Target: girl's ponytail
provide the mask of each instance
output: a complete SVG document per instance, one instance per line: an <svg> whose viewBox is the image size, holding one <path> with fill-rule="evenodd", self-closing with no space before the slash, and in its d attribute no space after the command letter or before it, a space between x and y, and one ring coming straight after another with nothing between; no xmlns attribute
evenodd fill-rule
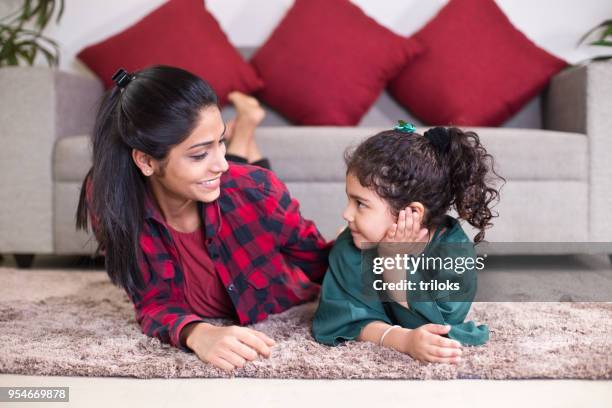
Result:
<svg viewBox="0 0 612 408"><path fill-rule="evenodd" d="M451 193L451 201L450 206L455 208L459 217L481 231L474 237L474 242L478 243L484 239L485 229L492 225L491 219L498 216L491 211L492 203L499 200L499 193L494 183L498 180L506 181L495 172L493 158L480 142L479 136L475 132L469 131L465 132L455 127L448 128L434 128L424 134L441 154L442 160L447 160L448 165L449 185Z"/></svg>

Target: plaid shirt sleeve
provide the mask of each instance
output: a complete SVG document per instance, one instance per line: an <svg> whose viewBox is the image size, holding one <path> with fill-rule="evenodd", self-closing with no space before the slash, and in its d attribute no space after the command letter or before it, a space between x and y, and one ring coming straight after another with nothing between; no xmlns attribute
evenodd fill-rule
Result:
<svg viewBox="0 0 612 408"><path fill-rule="evenodd" d="M140 290L133 289L128 293L133 303L136 314L136 319L140 325L143 332L149 336L158 338L163 342L168 343L184 351L192 351L180 343L180 332L188 323L203 321L203 319L192 312L190 306L184 301L184 297L177 283L180 274L175 274L174 265L171 261L167 261L160 272L158 268L151 268L151 262L159 264L158 260L150 260L151 255L155 258L156 254L145 254L140 264L141 273L145 283L144 289ZM156 272L151 273L152 269Z"/></svg>
<svg viewBox="0 0 612 408"><path fill-rule="evenodd" d="M269 172L270 199L274 204L274 211L272 216L282 224L279 239L281 251L290 262L302 269L311 281L321 283L328 265L328 257L333 241L327 243L313 222L302 217L298 200L291 197L285 184L277 178L274 173Z"/></svg>
<svg viewBox="0 0 612 408"><path fill-rule="evenodd" d="M140 240L142 249L139 264L141 275L145 284L143 289L139 290L133 288L126 291L133 303L137 320L143 333L161 340L187 352L192 351L180 343L180 332L187 324L203 320L197 315L192 313L188 305L183 301L184 297L176 284L177 276L174 269L174 264L165 258L155 246L155 241L145 235L141 235ZM92 229L99 242L99 222L92 210L91 202L92 198L92 186L90 176L86 184L86 197ZM151 273L152 270L161 272Z"/></svg>

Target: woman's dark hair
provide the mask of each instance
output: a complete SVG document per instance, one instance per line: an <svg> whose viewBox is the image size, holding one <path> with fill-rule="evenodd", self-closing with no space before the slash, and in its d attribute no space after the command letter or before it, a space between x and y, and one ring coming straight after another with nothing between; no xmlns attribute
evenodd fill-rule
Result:
<svg viewBox="0 0 612 408"><path fill-rule="evenodd" d="M473 240L477 243L483 240L486 228L492 225L491 219L498 214L493 215L490 207L492 202L499 199L499 193L495 186L496 180L506 181L495 172L493 158L482 145L476 133L453 127L447 128L438 127L425 132L426 137L419 134L396 130L383 131L367 139L353 151L347 150L345 157L348 172L355 176L363 186L372 189L389 204L392 213L396 218L401 210L412 202L421 202L426 209L423 224L427 229L440 225L451 206L457 211L458 216L480 230Z"/></svg>
<svg viewBox="0 0 612 408"><path fill-rule="evenodd" d="M129 83L114 87L104 97L98 110L93 133L93 164L83 183L76 216L77 229L88 229L88 213L95 219L94 226L99 246L105 253L105 264L108 275L113 283L129 291L143 286L143 280L138 265L140 250L139 238L144 220L144 205L146 190L145 179L133 161L132 150L137 149L163 162L172 147L184 141L196 126L203 108L217 105L217 98L211 87L202 79L182 69L166 66L153 66L131 74Z"/></svg>

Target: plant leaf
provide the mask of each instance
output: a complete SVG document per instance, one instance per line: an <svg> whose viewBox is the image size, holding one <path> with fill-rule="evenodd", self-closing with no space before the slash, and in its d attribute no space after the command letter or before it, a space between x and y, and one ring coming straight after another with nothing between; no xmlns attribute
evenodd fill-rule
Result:
<svg viewBox="0 0 612 408"><path fill-rule="evenodd" d="M31 5L32 1L30 0L25 0L24 3L22 10L23 10L21 17L22 20L28 20L30 17L31 19Z"/></svg>
<svg viewBox="0 0 612 408"><path fill-rule="evenodd" d="M55 66L59 63L59 58L52 52L41 46L40 45L39 50L42 52L46 59L48 64L50 67Z"/></svg>
<svg viewBox="0 0 612 408"><path fill-rule="evenodd" d="M603 27L609 26L612 27L612 19L610 20L606 20L590 30L586 33L578 40L577 45L578 46L583 43L586 39L588 37L594 32Z"/></svg>
<svg viewBox="0 0 612 408"><path fill-rule="evenodd" d="M612 47L612 41L601 40L597 40L599 41L595 41L588 44L590 45L599 46L608 46Z"/></svg>
<svg viewBox="0 0 612 408"><path fill-rule="evenodd" d="M608 28L601 33L600 40L602 40L609 36L612 36L612 26L611 24Z"/></svg>
<svg viewBox="0 0 612 408"><path fill-rule="evenodd" d="M65 0L58 0L59 2L59 9L58 14L56 19L56 23L59 23L60 20L63 15L65 6Z"/></svg>
<svg viewBox="0 0 612 408"><path fill-rule="evenodd" d="M24 50L18 50L17 53L19 55L28 63L28 65L32 66L34 62L34 59L31 54Z"/></svg>
<svg viewBox="0 0 612 408"><path fill-rule="evenodd" d="M0 24L0 66L9 65L18 65L20 60L32 65L40 51L50 66L57 65L59 60L59 47L55 41L43 35L43 31L57 12L56 20L58 23L65 10L65 0L23 0L20 8L8 16L2 17L0 21L9 24ZM33 23L33 27L27 23Z"/></svg>

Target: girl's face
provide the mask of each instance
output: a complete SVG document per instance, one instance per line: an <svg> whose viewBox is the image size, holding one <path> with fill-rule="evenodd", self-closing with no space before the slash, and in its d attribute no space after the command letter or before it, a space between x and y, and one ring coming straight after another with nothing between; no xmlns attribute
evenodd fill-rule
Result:
<svg viewBox="0 0 612 408"><path fill-rule="evenodd" d="M362 249L365 243L377 243L382 239L387 231L394 223L394 219L386 202L372 190L361 185L358 179L353 174L348 173L346 179L346 193L348 198L348 202L343 214L343 218L348 222L348 226L351 232L355 246Z"/></svg>
<svg viewBox="0 0 612 408"><path fill-rule="evenodd" d="M225 157L226 149L224 135L226 129L219 110L216 106L204 108L201 112L199 122L191 134L181 143L171 149L164 163L156 162L155 174L150 181L157 184L167 198L181 200L191 200L205 202L212 202L220 196L220 177L229 167Z"/></svg>

